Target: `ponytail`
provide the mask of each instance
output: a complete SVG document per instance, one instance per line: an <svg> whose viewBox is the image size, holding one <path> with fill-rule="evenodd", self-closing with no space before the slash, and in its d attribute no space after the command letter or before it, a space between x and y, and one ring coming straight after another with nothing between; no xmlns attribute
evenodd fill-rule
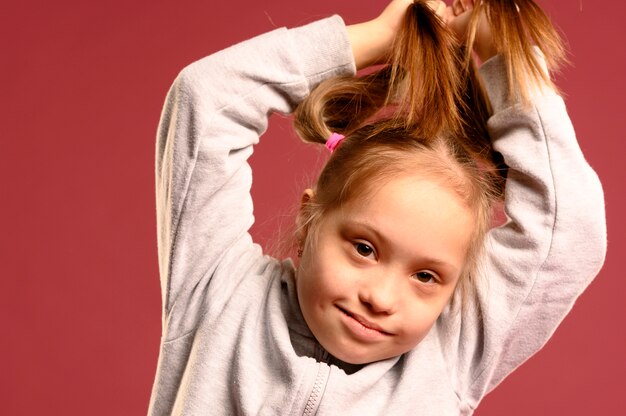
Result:
<svg viewBox="0 0 626 416"><path fill-rule="evenodd" d="M352 132L364 125L367 120L383 107L389 90L390 67L386 67L371 74L359 77L349 76L340 76L324 81L317 86L306 99L301 102L294 112L294 127L299 136L306 142L324 144L333 132L347 134Z"/></svg>
<svg viewBox="0 0 626 416"><path fill-rule="evenodd" d="M418 132L421 137L436 137L447 132L459 133L461 129L461 118L456 108L459 100L459 58L454 37L424 1L417 0L409 7L386 64L383 68L364 76L342 76L324 81L295 109L294 126L298 134L304 141L322 143L334 132L349 135L356 130L376 120L385 119L390 127L410 127Z"/></svg>
<svg viewBox="0 0 626 416"><path fill-rule="evenodd" d="M506 66L509 89L509 93L511 97L518 91L523 101L527 103L530 95L529 88L545 86L557 90L550 78L550 73L556 72L562 64L567 62L564 45L561 38L548 17L533 0L481 0L476 2L469 25L467 39L466 67L469 62L481 11L485 11L496 49L503 58ZM542 60L533 49L533 45L537 46L541 52L546 63L548 72L543 67Z"/></svg>
<svg viewBox="0 0 626 416"><path fill-rule="evenodd" d="M396 117L403 121L404 126L417 126L422 137L435 137L444 132L461 133L461 118L455 107L460 98L459 85L461 78L455 37L444 25L440 18L422 1L416 1L408 9L402 27L395 40L390 61L391 73L389 101L397 105Z"/></svg>

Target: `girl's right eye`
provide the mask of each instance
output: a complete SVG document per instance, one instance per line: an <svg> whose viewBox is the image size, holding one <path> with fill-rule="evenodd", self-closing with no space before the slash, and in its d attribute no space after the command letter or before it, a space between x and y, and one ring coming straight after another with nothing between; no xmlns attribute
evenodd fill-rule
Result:
<svg viewBox="0 0 626 416"><path fill-rule="evenodd" d="M368 258L373 255L374 255L374 249L370 246L367 244L360 242L355 242L354 245L357 252L360 256Z"/></svg>

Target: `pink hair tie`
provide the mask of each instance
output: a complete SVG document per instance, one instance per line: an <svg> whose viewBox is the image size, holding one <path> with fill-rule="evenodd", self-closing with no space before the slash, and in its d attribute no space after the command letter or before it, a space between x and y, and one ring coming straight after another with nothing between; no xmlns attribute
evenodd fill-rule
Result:
<svg viewBox="0 0 626 416"><path fill-rule="evenodd" d="M332 133L332 134L327 140L325 145L328 150L332 153L337 147L340 143L345 137L346 136L336 133Z"/></svg>

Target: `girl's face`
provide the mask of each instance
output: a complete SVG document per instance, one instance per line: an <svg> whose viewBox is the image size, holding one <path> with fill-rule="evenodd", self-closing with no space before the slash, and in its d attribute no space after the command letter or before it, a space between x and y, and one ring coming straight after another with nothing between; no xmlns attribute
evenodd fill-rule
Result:
<svg viewBox="0 0 626 416"><path fill-rule="evenodd" d="M463 268L474 223L471 212L458 195L436 181L414 175L394 178L368 197L353 201L330 213L321 220L316 229L317 236L306 240L296 278L297 292L302 313L309 327L320 344L335 357L351 364L364 364L400 355L410 350L422 340L432 326L451 297Z"/></svg>

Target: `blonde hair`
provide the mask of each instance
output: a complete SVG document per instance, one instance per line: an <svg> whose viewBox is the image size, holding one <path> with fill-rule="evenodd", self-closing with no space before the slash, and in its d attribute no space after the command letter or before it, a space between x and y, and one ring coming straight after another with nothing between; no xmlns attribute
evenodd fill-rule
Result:
<svg viewBox="0 0 626 416"><path fill-rule="evenodd" d="M295 110L294 127L303 141L323 144L334 131L346 135L321 172L314 188L314 197L302 205L298 233L314 231L321 218L327 213L358 197L362 197L399 173L417 173L436 179L459 195L474 215L475 225L460 285L464 293L471 287L486 234L492 223L492 207L503 195L506 169L499 154L494 152L487 130L487 122L491 109L470 58L480 10L485 7L497 49L504 59L511 87L509 93L527 97L530 85L551 84L529 42L535 41L545 55L548 66L553 68L564 58L562 44L556 32L539 7L531 0L483 0L477 4L470 20L467 42L460 46L455 37L423 1L415 1L408 9L385 66L374 72L360 76L342 76L323 81Z"/></svg>

